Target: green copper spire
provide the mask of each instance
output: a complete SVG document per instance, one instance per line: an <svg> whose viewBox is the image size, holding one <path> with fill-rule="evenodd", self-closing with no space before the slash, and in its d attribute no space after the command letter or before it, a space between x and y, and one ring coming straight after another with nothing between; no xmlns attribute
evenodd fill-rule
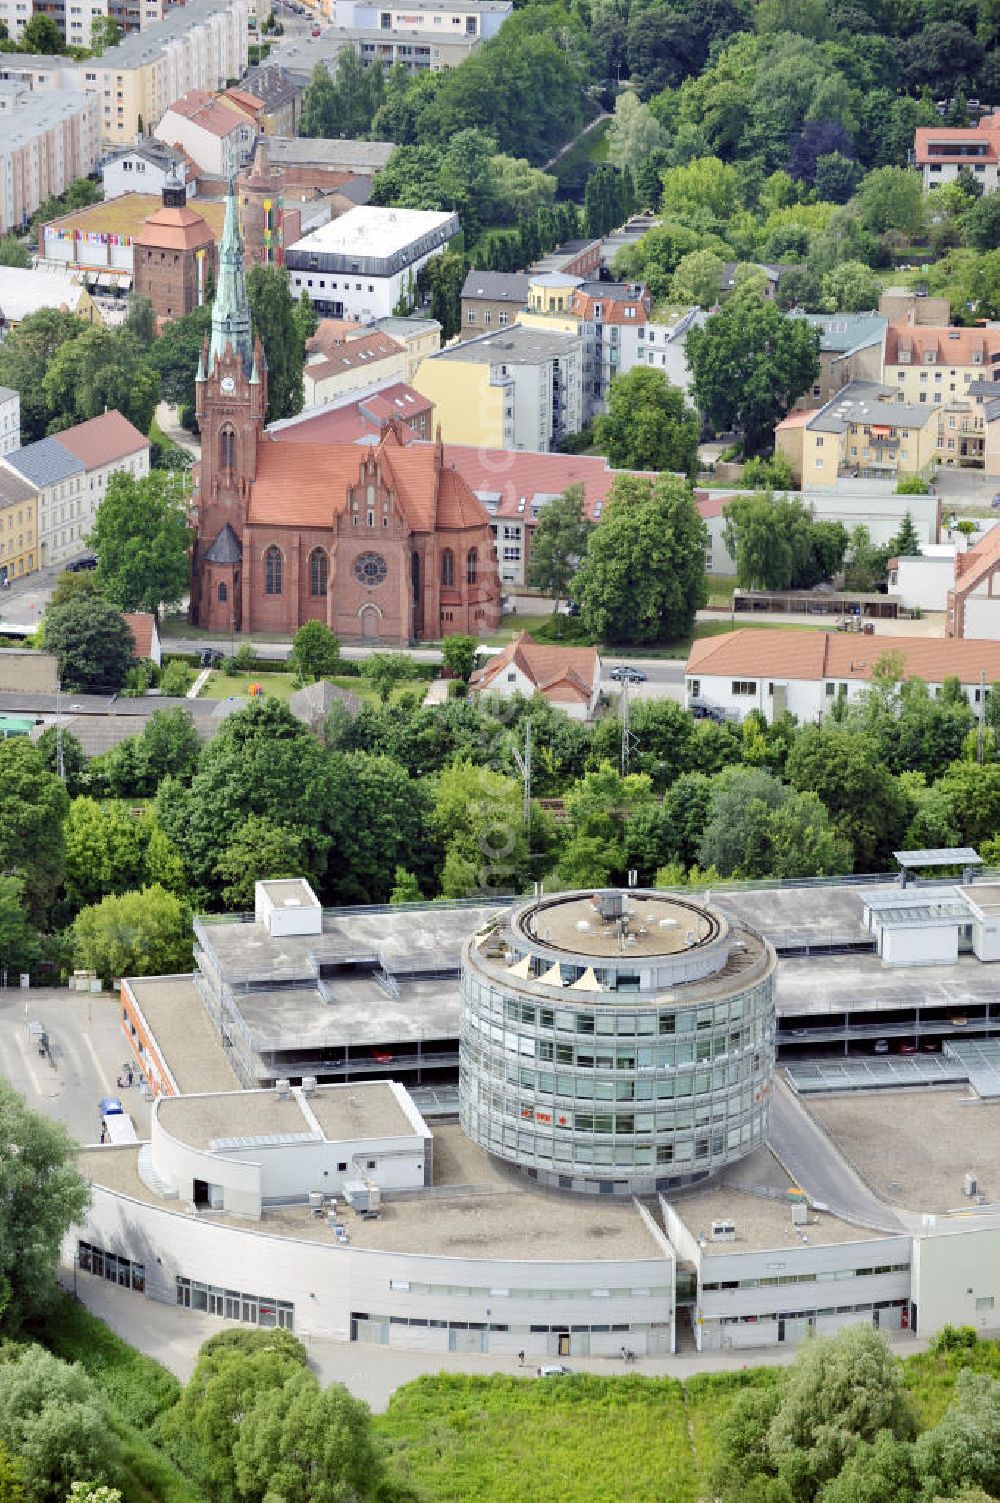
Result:
<svg viewBox="0 0 1000 1503"><path fill-rule="evenodd" d="M239 225L234 180L230 176L227 196L224 229L218 256L218 282L212 313L212 328L209 353L209 374L228 346L241 356L245 373L249 378L253 364L253 343L250 311L245 280L242 238Z"/></svg>

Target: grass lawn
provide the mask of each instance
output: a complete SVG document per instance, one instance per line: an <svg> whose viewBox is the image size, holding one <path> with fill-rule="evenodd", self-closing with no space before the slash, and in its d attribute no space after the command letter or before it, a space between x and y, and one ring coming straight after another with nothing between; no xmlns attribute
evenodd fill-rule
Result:
<svg viewBox="0 0 1000 1503"><path fill-rule="evenodd" d="M286 672L259 672L230 676L219 670L212 670L198 697L218 700L234 696L249 698L249 687L251 683L259 684L264 695L274 697L286 702L295 689L293 676ZM365 678L345 675L330 678L330 682L365 702L378 704L378 696L370 682ZM404 693L413 692L423 697L429 685L426 679L403 680L392 693L390 703L396 700Z"/></svg>
<svg viewBox="0 0 1000 1503"><path fill-rule="evenodd" d="M249 697L249 687L251 683L260 684L263 694L287 701L294 688L291 674L283 672L274 672L228 675L220 670L212 670L198 697L219 700L236 696Z"/></svg>
<svg viewBox="0 0 1000 1503"><path fill-rule="evenodd" d="M573 182L583 168L590 164L598 164L606 161L608 148L607 135L610 124L610 118L599 121L585 132L570 151L566 152L549 170L555 175L560 183L564 181Z"/></svg>
<svg viewBox="0 0 1000 1503"><path fill-rule="evenodd" d="M731 606L733 592L738 584L737 576L721 576L709 575L708 580L708 596L707 607L712 608L727 608Z"/></svg>

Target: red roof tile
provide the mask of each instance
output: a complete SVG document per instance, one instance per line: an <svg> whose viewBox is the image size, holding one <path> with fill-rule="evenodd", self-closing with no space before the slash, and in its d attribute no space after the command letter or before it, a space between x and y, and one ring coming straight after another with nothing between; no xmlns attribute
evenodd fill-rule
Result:
<svg viewBox="0 0 1000 1503"><path fill-rule="evenodd" d="M517 666L539 692L565 699L589 699L598 661L597 649L590 647L574 647L538 644L527 632L521 632L511 640L503 652L492 658L472 676L471 687L478 691L485 692L508 667Z"/></svg>
<svg viewBox="0 0 1000 1503"><path fill-rule="evenodd" d="M118 411L113 410L55 435L59 443L91 470L149 449L149 440Z"/></svg>
<svg viewBox="0 0 1000 1503"><path fill-rule="evenodd" d="M930 363L937 367L978 364L983 367L984 378L989 379L988 362L991 355L1000 352L1000 329L916 326L906 323L888 324L885 335L885 365L909 364L915 368L924 366L926 353L932 353L936 358ZM901 360L899 356L908 354L908 360Z"/></svg>
<svg viewBox="0 0 1000 1503"><path fill-rule="evenodd" d="M984 669L989 682L1000 681L1000 642L896 636L854 637L805 629L801 631L748 628L694 642L686 667L687 674L729 677L752 676L813 681L827 679L862 681L870 679L875 664L888 652L902 657L904 678L917 677L936 684L956 675L965 683L975 682Z"/></svg>
<svg viewBox="0 0 1000 1503"><path fill-rule="evenodd" d="M137 658L150 658L152 654L155 628L155 620L152 614L146 613L125 613L124 618L133 638L134 652Z"/></svg>

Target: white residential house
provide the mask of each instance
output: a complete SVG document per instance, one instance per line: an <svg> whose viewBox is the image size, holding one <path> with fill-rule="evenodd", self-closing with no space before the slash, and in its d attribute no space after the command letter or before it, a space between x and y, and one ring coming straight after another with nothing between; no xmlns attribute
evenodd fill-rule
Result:
<svg viewBox="0 0 1000 1503"><path fill-rule="evenodd" d="M796 632L750 628L695 642L686 665L685 700L688 708L709 707L741 721L752 711L759 711L769 723L788 711L804 724L820 722L841 696L849 702L856 700L871 680L873 669L885 653L902 658L904 679L920 678L934 695L946 680L958 677L972 707L980 701L980 675L985 672L987 685L1000 681L1000 643L897 636L885 637L825 632Z"/></svg>
<svg viewBox="0 0 1000 1503"><path fill-rule="evenodd" d="M123 469L138 479L149 473L149 440L115 410L73 428L8 453L1 462L34 486L38 493L38 542L41 565L64 562L82 553L111 475Z"/></svg>
<svg viewBox="0 0 1000 1503"><path fill-rule="evenodd" d="M539 695L574 719L584 721L595 719L600 697L601 661L595 648L538 644L527 632L520 632L503 651L490 659L473 676L469 686L474 694L491 693L506 697Z"/></svg>
<svg viewBox="0 0 1000 1503"><path fill-rule="evenodd" d="M182 154L154 139L141 141L112 155L102 164L101 173L105 201L133 192L161 195L168 176L176 184L174 173L179 170L186 184L187 198L193 198L197 188L197 177Z"/></svg>

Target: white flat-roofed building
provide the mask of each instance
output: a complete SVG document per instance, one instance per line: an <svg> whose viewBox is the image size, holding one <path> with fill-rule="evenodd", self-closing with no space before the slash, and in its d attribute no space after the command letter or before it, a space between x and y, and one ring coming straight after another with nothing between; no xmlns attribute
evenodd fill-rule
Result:
<svg viewBox="0 0 1000 1503"><path fill-rule="evenodd" d="M353 318L365 323L391 316L401 301L414 295L418 271L435 255L440 254L461 228L455 213L364 206L353 209L290 246L285 256L294 298L305 292L321 314L338 319Z"/></svg>
<svg viewBox="0 0 1000 1503"><path fill-rule="evenodd" d="M427 32L437 36L469 36L487 39L496 35L503 23L513 12L512 0L416 0L402 8L386 8L369 0L332 0L331 19L337 27L390 31L407 29Z"/></svg>

